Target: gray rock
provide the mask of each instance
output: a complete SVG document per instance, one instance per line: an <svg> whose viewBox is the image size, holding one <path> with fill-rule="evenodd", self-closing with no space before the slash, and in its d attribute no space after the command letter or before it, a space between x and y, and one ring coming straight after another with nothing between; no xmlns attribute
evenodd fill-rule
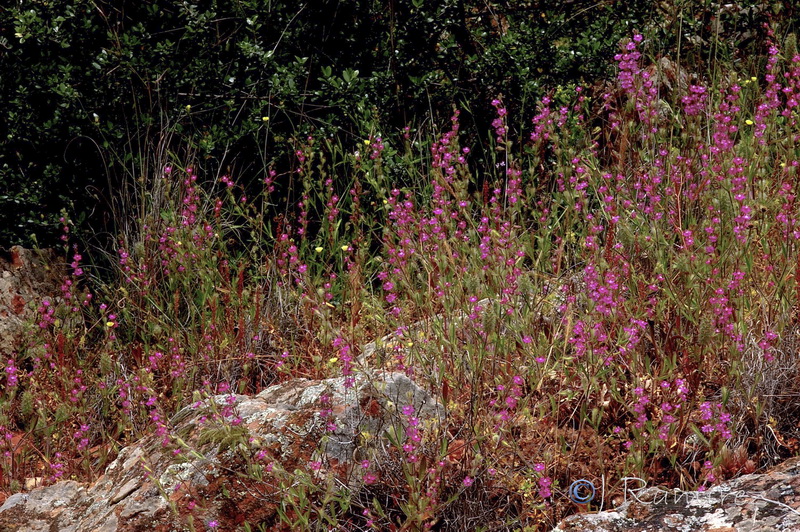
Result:
<svg viewBox="0 0 800 532"><path fill-rule="evenodd" d="M376 372L356 374L352 387L346 387L344 378L317 380L296 379L269 387L256 396L233 395L217 396L182 410L172 419L174 443L165 446L163 437L151 436L123 449L101 478L91 485L65 481L10 496L0 508L0 530L4 532L39 531L175 531L187 529L190 517L195 523L217 520L220 530L240 530L245 515L251 524L262 523L268 530L277 525L277 508L283 496L279 482L259 481L241 475L244 466L243 453L251 458L260 450L268 460L287 472L307 467L312 460L321 464L320 475L330 471L342 486L358 489L364 473L357 461L368 445L378 452L387 445L386 430L404 427L404 417L397 414L404 405L413 405L420 422L435 421L443 415L443 407L404 374ZM228 414L226 423L219 420L221 414ZM363 433L370 433L375 437L364 439Z"/></svg>
<svg viewBox="0 0 800 532"><path fill-rule="evenodd" d="M659 488L649 488L641 490L629 490L624 503L614 510L590 514L577 514L563 520L552 532L568 532L589 531L598 532L691 531L743 532L800 531L800 457L788 461L767 473L745 475L713 487L703 492L666 491Z"/></svg>

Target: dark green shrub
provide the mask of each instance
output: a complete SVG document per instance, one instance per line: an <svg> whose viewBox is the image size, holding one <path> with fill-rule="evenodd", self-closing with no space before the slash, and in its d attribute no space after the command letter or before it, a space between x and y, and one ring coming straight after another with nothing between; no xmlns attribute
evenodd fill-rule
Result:
<svg viewBox="0 0 800 532"><path fill-rule="evenodd" d="M43 244L51 243L52 224L65 207L86 234L116 233L109 215L114 199L122 196L127 181L150 177L174 154L183 161L191 154L208 173L231 172L257 181L269 161L265 146L314 129L325 134L342 134L345 142L365 134L362 128L397 128L429 118L436 124L449 115L453 101L471 114L463 124L484 139L491 120L488 101L501 94L517 106L508 111L521 122L509 125L523 130L532 112L532 103L546 86L591 82L607 76L618 41L636 29L656 36L651 49L658 52L680 44L699 58L736 56L736 46L756 44L761 23L773 12L791 21L792 12L748 1L721 11L706 0L693 0L667 5L657 2L529 1L327 0L311 3L254 0L154 1L22 0L0 11L0 105L8 112L0 127L0 244L29 242L35 234Z"/></svg>

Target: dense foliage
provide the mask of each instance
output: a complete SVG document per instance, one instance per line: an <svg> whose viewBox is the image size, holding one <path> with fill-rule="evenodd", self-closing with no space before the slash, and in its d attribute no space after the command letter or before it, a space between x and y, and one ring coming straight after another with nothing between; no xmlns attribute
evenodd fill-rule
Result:
<svg viewBox="0 0 800 532"><path fill-rule="evenodd" d="M328 134L356 135L442 121L455 102L465 111L464 128L485 139L491 119L486 103L501 93L514 105L509 110L520 120L511 126L520 128L547 87L599 80L610 74L608 61L621 39L636 29L650 32L655 53L681 47L701 67L713 54L732 58L756 50L761 23L774 16L789 20L794 15L788 7L748 1L721 8L707 1L663 2L524 1L330 0L307 3L287 1L239 0L201 1L20 0L0 10L0 104L7 116L0 126L0 240L2 244L30 242L34 235L45 244L53 243L49 229L65 208L85 235L96 233L103 247L109 247L104 231L114 232L114 201L130 191L127 184L162 168L169 152L192 156L206 173L233 172L257 181L270 162L263 146L312 131Z"/></svg>
<svg viewBox="0 0 800 532"><path fill-rule="evenodd" d="M263 502L279 505L275 516L241 525L243 529L488 530L544 530L578 508L568 488L578 478L602 486L603 496L587 503L590 510L609 507L624 494L625 478L635 476L652 485L703 490L727 478L763 468L800 450L797 352L800 264L800 56L795 35L782 36L767 25L759 65L740 62L702 76L670 58L647 58L656 42L635 31L614 55L616 77L598 92L583 84L542 97L523 131L515 133L509 99L492 99L489 137L473 141L459 109L432 135L409 128L386 136L368 132L358 139L313 131L287 144L265 147L265 160L285 160L291 171L267 167L252 187L234 175L204 175L192 161L172 154L132 183L112 256L112 281L99 280L96 253L71 239L73 223L65 217L61 234L69 263L58 296L44 300L15 352L0 361L0 490L19 492L27 479L96 478L121 446L156 433L177 459L200 452L175 433L175 413L216 394L251 393L295 377L344 377L381 367L405 372L440 400L447 416L422 424L410 405L395 405L393 415L402 425L384 446L370 447L371 434L358 440L359 474L337 484L335 464L317 456L289 471L277 456L245 436L233 407L215 411L207 442L236 442L236 461L214 501L183 497L171 508L188 529L219 525L216 503L258 481ZM323 445L336 428L321 421L313 434ZM321 403L316 420L327 420L329 406ZM382 337L370 355L363 345Z"/></svg>
<svg viewBox="0 0 800 532"><path fill-rule="evenodd" d="M262 529L521 529L542 530L576 509L567 488L578 477L602 484L607 496L588 505L595 510L622 494L622 478L635 474L651 484L699 490L799 452L797 356L800 235L800 64L792 3L631 2L431 1L212 2L76 0L20 1L0 11L0 103L7 112L0 151L0 244L30 239L59 244L68 259L59 294L43 301L15 351L0 361L0 491L19 492L27 479L94 479L122 446L156 433L177 455L198 452L174 433L173 414L215 393L253 393L296 376L324 379L381 367L404 371L443 402L447 419L419 427L407 407L394 412L406 428L378 451L364 444L363 479L336 485L332 465L317 459L291 472L245 437L231 408L212 418L224 440L238 434L237 475L217 496L228 497L247 479L285 487L274 522L244 523ZM214 504L191 500L183 510L212 529ZM362 347L375 338L385 338L369 356Z"/></svg>

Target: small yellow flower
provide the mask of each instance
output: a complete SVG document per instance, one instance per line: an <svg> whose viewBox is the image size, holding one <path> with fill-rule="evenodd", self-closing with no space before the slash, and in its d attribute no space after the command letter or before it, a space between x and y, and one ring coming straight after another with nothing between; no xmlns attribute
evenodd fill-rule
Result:
<svg viewBox="0 0 800 532"><path fill-rule="evenodd" d="M754 81L753 82L757 81L758 78L754 76L750 78L750 81Z"/></svg>
<svg viewBox="0 0 800 532"><path fill-rule="evenodd" d="M176 245L179 246L183 245L182 244L182 242L181 241L177 241Z"/></svg>
<svg viewBox="0 0 800 532"><path fill-rule="evenodd" d="M349 249L349 245L345 245L341 246L342 251L347 251Z"/></svg>
<svg viewBox="0 0 800 532"><path fill-rule="evenodd" d="M752 120L749 119L745 120L745 122L747 125L753 125L754 122Z"/></svg>
<svg viewBox="0 0 800 532"><path fill-rule="evenodd" d="M187 104L185 107L187 113L190 112L191 112L191 105Z"/></svg>
<svg viewBox="0 0 800 532"><path fill-rule="evenodd" d="M411 341L410 341L406 343L407 348L408 347L411 347L415 344Z"/></svg>
<svg viewBox="0 0 800 532"><path fill-rule="evenodd" d="M106 323L106 326L110 328L113 327L114 327L115 323L112 321L110 321Z"/></svg>
<svg viewBox="0 0 800 532"><path fill-rule="evenodd" d="M384 204L388 204L388 200L384 199L383 202Z"/></svg>
<svg viewBox="0 0 800 532"><path fill-rule="evenodd" d="M371 143L372 142L368 139L365 139L363 142L365 146L369 146Z"/></svg>
<svg viewBox="0 0 800 532"><path fill-rule="evenodd" d="M333 357L328 360L329 364L334 364L338 361L338 357Z"/></svg>
<svg viewBox="0 0 800 532"><path fill-rule="evenodd" d="M784 168L786 167L786 163L780 163L780 165L783 169Z"/></svg>
<svg viewBox="0 0 800 532"><path fill-rule="evenodd" d="M261 120L264 122L268 122L270 120L269 116L263 116Z"/></svg>
<svg viewBox="0 0 800 532"><path fill-rule="evenodd" d="M316 252L319 253L323 251L323 247L319 246L318 245L315 249Z"/></svg>

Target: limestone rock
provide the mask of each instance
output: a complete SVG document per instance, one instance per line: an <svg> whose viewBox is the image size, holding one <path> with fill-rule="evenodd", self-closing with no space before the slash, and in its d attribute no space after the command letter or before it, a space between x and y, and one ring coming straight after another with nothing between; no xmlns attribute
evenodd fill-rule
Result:
<svg viewBox="0 0 800 532"><path fill-rule="evenodd" d="M794 458L767 473L745 475L700 492L668 492L656 487L639 490L629 490L624 503L614 510L590 514L577 514L564 519L552 532L623 532L668 531L739 532L800 531L800 458Z"/></svg>
<svg viewBox="0 0 800 532"><path fill-rule="evenodd" d="M351 386L345 386L345 378L318 380L296 379L270 387L255 396L219 395L181 410L172 420L174 440L166 444L163 436L151 436L123 449L101 478L91 485L67 481L10 496L0 508L0 530L5 532L40 531L180 531L188 528L191 519L198 530L204 530L210 521L217 521L220 530L241 530L245 519L255 530L260 523L268 530L281 529L276 512L283 497L281 485L266 473L259 482L252 474L243 476L246 454L252 463L272 464L288 472L307 467L312 461L319 464L317 475L332 473L340 484L357 491L364 474L358 461L367 445L379 451L388 447L386 431L403 426L403 416L397 415L404 405L412 405L421 423L441 417L443 408L403 373L372 373L355 375Z"/></svg>

